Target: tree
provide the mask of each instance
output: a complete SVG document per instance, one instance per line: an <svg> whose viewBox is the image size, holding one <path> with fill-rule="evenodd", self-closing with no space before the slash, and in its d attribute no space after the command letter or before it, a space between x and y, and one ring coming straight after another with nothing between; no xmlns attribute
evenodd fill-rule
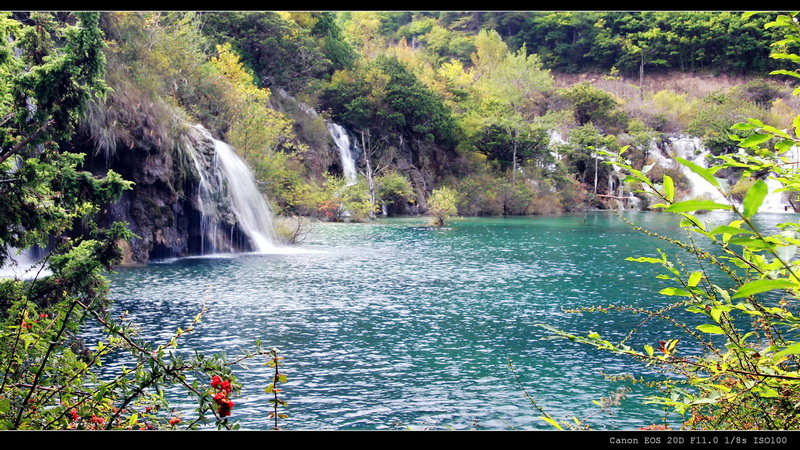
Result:
<svg viewBox="0 0 800 450"><path fill-rule="evenodd" d="M586 82L582 82L565 89L559 91L562 97L569 101L572 107L575 120L581 126L590 123L609 132L613 130L623 130L627 124L627 119L622 111L618 109L621 102L611 94Z"/></svg>
<svg viewBox="0 0 800 450"><path fill-rule="evenodd" d="M387 214L392 215L394 209L399 208L401 204L413 203L415 198L415 194L412 186L409 180L401 174L395 171L390 171L381 174L375 178L375 183L377 186L377 196L383 208Z"/></svg>
<svg viewBox="0 0 800 450"><path fill-rule="evenodd" d="M549 73L541 67L541 63L536 55L528 55L525 46L515 52L509 52L507 46L496 31L487 32L482 30L476 37L476 53L472 56L475 67L475 90L478 105L467 114L466 121L474 136L485 136L493 130L502 130L508 137L511 155L512 185L515 185L519 151L522 139L527 139L530 143L531 130L530 123L535 114L534 105L538 95L551 89L553 81ZM494 152L490 152L494 156L499 156Z"/></svg>
<svg viewBox="0 0 800 450"><path fill-rule="evenodd" d="M227 108L223 112L226 121L229 125L228 142L241 153L245 160L257 160L261 155L276 151L282 146L291 147L291 142L294 137L291 121L281 113L269 107L270 90L263 88L259 88L255 83L253 75L245 69L238 56L232 49L230 44L217 45L217 54L210 59L210 65L221 77L220 81L230 85L222 91L227 93Z"/></svg>
<svg viewBox="0 0 800 450"><path fill-rule="evenodd" d="M239 12L211 12L203 13L203 32L214 40L218 44L231 43L233 48L239 52L245 65L251 69L258 78L261 87L280 87L292 92L297 91L319 76L328 72L332 62L322 53L317 40L311 35L311 31L302 27L292 20L286 20L278 13L267 11L243 11Z"/></svg>
<svg viewBox="0 0 800 450"><path fill-rule="evenodd" d="M444 226L447 219L457 214L458 193L453 189L446 186L439 189L434 189L431 194L427 202L429 216L430 215L434 217L434 224L438 226Z"/></svg>

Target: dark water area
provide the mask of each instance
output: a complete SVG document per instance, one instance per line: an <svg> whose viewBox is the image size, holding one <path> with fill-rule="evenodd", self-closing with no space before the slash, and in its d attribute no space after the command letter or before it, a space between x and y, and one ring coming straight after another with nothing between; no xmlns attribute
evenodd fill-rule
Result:
<svg viewBox="0 0 800 450"><path fill-rule="evenodd" d="M298 430L472 429L507 430L553 429L525 396L523 387L543 409L558 419L582 418L598 410L593 402L626 385L633 389L618 408L594 416L590 422L595 430L629 430L664 421L665 411L642 401L653 392L642 386L608 380L603 374L627 374L651 380L656 374L640 364L553 336L540 323L583 334L594 331L616 342L642 323L644 316L627 313L568 313L567 309L615 304L651 308L671 304L677 300L657 293L669 284L655 278L661 271L658 265L626 261L626 257L657 256L656 247L692 260L663 241L637 232L610 211L549 217L467 218L440 228L427 226L425 218L384 219L364 224L318 223L303 243L276 254L242 254L180 259L120 270L111 276L115 309L142 325L142 334L166 342L178 327L186 327L205 301L209 309L198 330L182 341L179 351L226 352L231 358L253 347L256 340L281 350L288 381L282 388L289 418L281 421L282 428ZM271 374L263 359L235 371L244 388L231 416L245 429L270 429L268 394L264 392ZM686 238L673 215L624 211L624 217L659 234ZM627 341L634 347L677 336L674 326L652 319ZM673 414L666 419L677 424L681 418ZM194 405L177 403L190 413Z"/></svg>

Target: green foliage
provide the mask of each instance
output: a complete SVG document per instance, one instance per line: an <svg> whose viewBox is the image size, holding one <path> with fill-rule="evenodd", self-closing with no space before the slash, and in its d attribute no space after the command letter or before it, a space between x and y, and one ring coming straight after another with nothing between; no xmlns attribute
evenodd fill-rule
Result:
<svg viewBox="0 0 800 450"><path fill-rule="evenodd" d="M760 73L780 66L769 59L768 46L777 36L769 29L763 29L767 19L758 17L746 19L739 13L731 11L653 11L635 12L613 11L564 11L560 12L534 12L525 16L524 23L508 35L509 40L519 46L524 43L533 52L540 55L547 66L559 71L573 73L589 70L605 73L614 67L627 74L637 74L643 60L647 66L680 71L699 71L712 69L724 73Z"/></svg>
<svg viewBox="0 0 800 450"><path fill-rule="evenodd" d="M800 397L800 324L797 314L797 298L800 293L800 261L796 260L798 223L785 222L772 232L757 225L758 211L768 193L766 182L760 178L749 184L739 206L713 176L718 170L741 169L744 177L765 173L782 182L786 191L796 194L800 189L800 179L795 169L782 155L790 148L800 143L800 120L799 116L791 133L752 119L734 126L735 131L748 133L747 139L732 135L738 146L746 151L720 156L708 170L678 157L679 162L717 189L727 202L692 199L677 201L672 179L666 176L661 184L654 183L645 172L637 170L624 158L626 148L621 151L613 162L629 174L629 180L638 182L661 201L653 207L681 216L681 227L699 240L679 241L649 233L687 252L698 264L691 266L661 250L654 256L632 257L628 260L661 266L664 273L658 277L671 283L659 293L675 299L673 304L653 309L617 305L584 309L580 311L620 311L642 315L647 320L663 320L676 326L676 333L661 339L659 345L632 345L633 335L645 329L637 328L619 342L613 342L594 332L583 336L552 329L558 335L636 360L657 369L667 377L655 383L661 389L647 401L669 408L681 416L685 429L775 430L800 429L797 408ZM800 28L792 15L782 15L768 25L783 29L791 40L800 37ZM725 224L705 223L697 211L729 211L732 220ZM698 242L706 242L709 247L700 247Z"/></svg>
<svg viewBox="0 0 800 450"><path fill-rule="evenodd" d="M203 12L203 33L211 38L214 43L219 44L230 42L241 56L245 65L252 69L260 81L260 87L280 87L292 92L299 90L316 77L328 72L333 63L323 52L318 41L312 35L311 30L300 26L297 22L283 18L279 13L267 11L247 11L231 12ZM315 31L320 35L331 38L327 42L329 54L337 59L337 64L349 64L348 56L339 53L344 52L336 31L321 24Z"/></svg>
<svg viewBox="0 0 800 450"><path fill-rule="evenodd" d="M754 103L761 108L767 108L771 105L773 101L781 95L781 91L778 86L775 85L764 79L759 78L748 82L739 88L741 92L740 96L745 99Z"/></svg>
<svg viewBox="0 0 800 450"><path fill-rule="evenodd" d="M357 56L355 52L351 46L345 42L341 29L336 22L333 12L323 11L325 12L312 12L311 15L317 19L311 29L311 34L321 40L320 47L324 54L331 62L331 70L334 71L352 67L355 63Z"/></svg>
<svg viewBox="0 0 800 450"><path fill-rule="evenodd" d="M496 124L490 124L481 130L478 140L474 142L475 149L480 153L485 155L489 160L495 162L502 172L513 168L515 155L519 164L533 163L543 165L549 162L549 136L543 128L532 126L524 126L515 134L509 134L507 130Z"/></svg>
<svg viewBox="0 0 800 450"><path fill-rule="evenodd" d="M579 207L579 202L575 202L576 198L571 198L573 186L562 183L551 177L549 171L526 170L526 178L515 184L505 175L497 175L489 173L480 173L467 176L453 182L458 192L458 200L457 209L462 215L477 216L553 214Z"/></svg>
<svg viewBox="0 0 800 450"><path fill-rule="evenodd" d="M388 215L392 215L393 211L405 204L414 203L416 195L410 182L407 178L398 172L394 171L390 171L381 174L375 178L375 182L377 189L377 196L379 201L386 210Z"/></svg>
<svg viewBox="0 0 800 450"><path fill-rule="evenodd" d="M560 95L569 101L574 113L575 121L580 125L591 123L609 133L625 129L627 124L627 118L624 112L619 109L620 103L613 95L588 83L583 82L561 90Z"/></svg>
<svg viewBox="0 0 800 450"><path fill-rule="evenodd" d="M423 143L427 142L445 148L454 148L456 141L456 133L455 124L450 112L440 99L424 85L396 58L382 57L369 64L357 67L354 71L342 71L335 74L331 83L323 93L321 99L324 105L332 109L334 119L349 129L357 131L369 131L371 135L397 139L393 136L402 136Z"/></svg>
<svg viewBox="0 0 800 450"><path fill-rule="evenodd" d="M440 226L444 226L447 219L458 214L457 206L459 194L452 188L446 186L439 189L434 189L427 201L428 214L433 216L435 225Z"/></svg>
<svg viewBox="0 0 800 450"><path fill-rule="evenodd" d="M282 114L269 107L270 90L256 87L252 74L244 68L237 54L232 51L229 44L217 45L217 55L210 59L210 64L222 83L229 84L221 91L225 94L224 109L220 113L224 121L229 123L228 142L234 147L247 159L252 154L257 155L274 151L282 147L291 147L290 143L293 138L291 121Z"/></svg>
<svg viewBox="0 0 800 450"><path fill-rule="evenodd" d="M598 163L597 150L602 149L613 148L617 143L615 135L605 134L591 123L587 124L570 130L569 143L560 147L559 151L565 155L564 163L568 173L575 174L579 181L586 183L592 182L596 171L601 179L606 180L610 170L607 166Z"/></svg>
<svg viewBox="0 0 800 450"><path fill-rule="evenodd" d="M681 94L668 90L660 90L654 94L649 98L648 105L652 105L650 110L651 116L651 125L660 131L667 132L672 132L685 129L687 128L703 105L701 100L696 98L692 98L687 94Z"/></svg>
<svg viewBox="0 0 800 450"><path fill-rule="evenodd" d="M733 199L740 203L744 200L745 196L750 190L758 179L750 177L741 177L736 183L735 185L730 188L729 193L732 199Z"/></svg>
<svg viewBox="0 0 800 450"><path fill-rule="evenodd" d="M729 94L714 92L706 97L703 102L703 106L696 114L693 121L687 126L687 131L693 135L701 138L704 146L710 150L715 156L736 151L737 147L729 137L731 127L739 121L741 117L752 116L755 108Z"/></svg>
<svg viewBox="0 0 800 450"><path fill-rule="evenodd" d="M365 179L361 178L356 184L345 184L338 192L340 203L340 209L343 213L347 214L350 221L359 222L366 220L372 216L375 212L376 205L373 204L370 198L369 190Z"/></svg>
<svg viewBox="0 0 800 450"><path fill-rule="evenodd" d="M196 416L185 427L194 429L213 417L220 428L237 428L228 422L227 415L214 410L210 390L197 383L210 375L223 376L235 384L225 357L185 356L176 351L180 338L193 331L205 311L201 311L185 329L178 328L168 340L157 345L136 336L136 327L124 318L112 318L109 312L108 283L103 274L123 259L118 243L132 238L132 233L120 222L101 229L93 221L94 214L118 199L132 185L110 170L103 178L80 169L84 155L67 152L78 120L86 109L87 102L105 92L103 42L96 12L75 13L76 25L64 25L46 14L30 16L35 25L22 25L0 16L0 71L3 75L0 116L4 117L0 153L0 266L10 262L17 250L39 245L48 255L32 267L24 278L4 277L0 281L0 429L145 429L176 428L182 421L163 399L164 388L178 387L197 400ZM126 359L131 363L114 375L100 376L98 368L111 356ZM18 59L9 50L18 43L23 52ZM227 384L226 395L237 387ZM11 40L11 30L22 42ZM50 40L49 36L63 36L63 40ZM91 336L91 344L81 336Z"/></svg>

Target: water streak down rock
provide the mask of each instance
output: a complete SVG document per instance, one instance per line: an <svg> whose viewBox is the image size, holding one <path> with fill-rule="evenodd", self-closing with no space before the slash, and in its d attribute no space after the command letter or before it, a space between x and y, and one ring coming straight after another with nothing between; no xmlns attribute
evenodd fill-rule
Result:
<svg viewBox="0 0 800 450"><path fill-rule="evenodd" d="M106 161L94 161L95 170L113 169L135 184L134 189L124 193L120 201L110 206L102 215L100 222L125 221L137 237L127 243L122 243L126 256L124 264L145 264L152 260L221 253L250 252L268 252L275 247L276 238L274 233L271 208L259 191L250 169L227 144L214 138L204 127L198 125L186 127L175 145L165 148L143 146L117 153Z"/></svg>

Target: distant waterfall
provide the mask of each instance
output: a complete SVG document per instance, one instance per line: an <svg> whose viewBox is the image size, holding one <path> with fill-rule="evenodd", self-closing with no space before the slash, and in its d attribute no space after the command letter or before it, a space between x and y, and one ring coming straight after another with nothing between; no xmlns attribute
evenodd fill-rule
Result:
<svg viewBox="0 0 800 450"><path fill-rule="evenodd" d="M260 192L250 169L228 144L214 138L201 126L196 127L213 145L213 154L208 162L193 146L189 147L191 156L199 176L197 206L201 214L201 254L206 254L234 250L235 233L236 229L246 236L252 249L257 252L269 252L276 247L276 239L271 208Z"/></svg>
<svg viewBox="0 0 800 450"><path fill-rule="evenodd" d="M357 172L350 139L348 133L342 126L330 122L327 126L329 131L335 142L339 151L341 161L343 168L345 178L349 186L357 183Z"/></svg>
<svg viewBox="0 0 800 450"><path fill-rule="evenodd" d="M42 261L46 251L38 247L34 247L21 251L11 247L6 247L9 257L5 264L0 269L0 278L28 279L32 279L40 275L44 276L52 274L50 270Z"/></svg>
<svg viewBox="0 0 800 450"><path fill-rule="evenodd" d="M761 211L776 212L795 212L793 207L783 192L775 192L779 189L783 188L783 184L777 180L771 179L774 174L770 174L765 180L767 184L769 192L760 209ZM797 163L800 162L800 148L796 147L792 148L780 156L785 158L793 167L797 167Z"/></svg>
<svg viewBox="0 0 800 450"><path fill-rule="evenodd" d="M704 148L699 138L674 138L664 147L668 156L663 156L658 149L654 149L653 153L657 163L664 166L679 168L689 181L691 186L691 198L701 198L721 203L728 203L722 194L714 187L700 176L692 172L689 168L675 162L673 158L680 157L705 168L708 167L707 157L711 152ZM763 179L767 184L769 192L759 210L765 212L794 212L793 208L782 192L775 191L783 187L781 183L771 178L775 174L771 174ZM798 149L793 149L784 156L791 161L798 161ZM733 182L726 179L718 178L719 184L727 189Z"/></svg>
<svg viewBox="0 0 800 450"><path fill-rule="evenodd" d="M707 156L711 153L701 145L700 138L671 138L668 144L665 142L665 150L669 159L666 160L668 165L672 167L680 170L690 183L692 198L701 198L722 203L727 203L722 194L713 186L707 181L687 167L673 159L679 157L696 164L701 167L708 168ZM725 186L728 182L723 179L718 179L720 185ZM662 157L657 149L654 153L656 157ZM664 164L665 159L661 159L661 163Z"/></svg>

